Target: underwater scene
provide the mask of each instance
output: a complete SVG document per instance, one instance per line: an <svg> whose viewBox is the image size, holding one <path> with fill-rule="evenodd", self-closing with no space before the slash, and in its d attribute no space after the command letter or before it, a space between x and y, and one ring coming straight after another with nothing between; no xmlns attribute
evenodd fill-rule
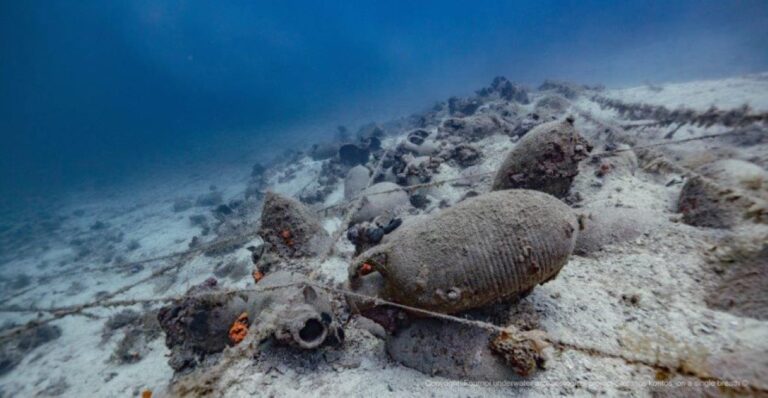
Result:
<svg viewBox="0 0 768 398"><path fill-rule="evenodd" d="M0 1L0 397L499 397L520 396L735 397L768 396L768 2L763 0L583 1L232 1L172 0L98 1Z"/></svg>

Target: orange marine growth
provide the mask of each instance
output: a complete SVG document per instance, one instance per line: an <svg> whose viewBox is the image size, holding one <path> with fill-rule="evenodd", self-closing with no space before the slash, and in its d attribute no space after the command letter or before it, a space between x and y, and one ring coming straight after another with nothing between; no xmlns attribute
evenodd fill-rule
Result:
<svg viewBox="0 0 768 398"><path fill-rule="evenodd" d="M235 345L239 344L246 336L248 331L248 316L246 312L243 312L232 325L229 330L229 339L232 344Z"/></svg>
<svg viewBox="0 0 768 398"><path fill-rule="evenodd" d="M264 278L264 273L260 271L257 269L252 272L252 276L254 280L255 283L257 283L262 279Z"/></svg>
<svg viewBox="0 0 768 398"><path fill-rule="evenodd" d="M141 395L142 398L152 398L152 394L153 395L151 390L144 390Z"/></svg>
<svg viewBox="0 0 768 398"><path fill-rule="evenodd" d="M373 272L374 270L374 266L369 263L365 262L360 266L359 271L358 269L360 275L363 276L367 275Z"/></svg>
<svg viewBox="0 0 768 398"><path fill-rule="evenodd" d="M282 231L281 231L280 235L284 242L287 246L291 247L295 244L294 243L292 239L292 234L290 230L286 229Z"/></svg>

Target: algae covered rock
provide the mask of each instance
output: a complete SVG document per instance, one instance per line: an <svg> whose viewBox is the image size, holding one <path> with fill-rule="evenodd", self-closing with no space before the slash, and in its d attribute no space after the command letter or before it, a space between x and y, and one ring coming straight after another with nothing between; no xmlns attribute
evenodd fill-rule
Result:
<svg viewBox="0 0 768 398"><path fill-rule="evenodd" d="M329 238L327 231L322 227L316 214L301 203L295 200L273 192L268 192L265 197L259 233L263 240L271 244L272 248L280 255L287 258L305 257L316 254L325 247Z"/></svg>
<svg viewBox="0 0 768 398"><path fill-rule="evenodd" d="M160 309L157 317L161 327L165 333L165 344L172 351L168 363L174 370L179 371L195 367L208 356L223 351L230 343L228 334L231 326L238 317L248 309L248 297L244 295L231 295L217 294L222 291L215 278L210 278L201 284L193 287L187 292L186 297Z"/></svg>
<svg viewBox="0 0 768 398"><path fill-rule="evenodd" d="M381 244L361 254L349 268L350 288L365 294L374 295L403 304L446 313L453 313L513 297L553 278L567 262L575 244L578 225L577 218L568 206L550 195L530 190L507 190L494 192L468 199L451 208L411 223L405 223ZM367 303L352 302L353 307L363 310Z"/></svg>
<svg viewBox="0 0 768 398"><path fill-rule="evenodd" d="M452 136L461 137L470 141L477 141L495 134L511 134L513 127L496 115L486 114L481 114L476 116L445 119L439 128L438 133L438 137L445 137Z"/></svg>
<svg viewBox="0 0 768 398"><path fill-rule="evenodd" d="M507 156L495 177L492 190L519 189L531 189L541 191L552 195L561 198L566 196L575 177L578 173L579 162L587 157L592 148L590 144L575 130L574 119L569 117L564 120L546 123L535 128L523 137Z"/></svg>

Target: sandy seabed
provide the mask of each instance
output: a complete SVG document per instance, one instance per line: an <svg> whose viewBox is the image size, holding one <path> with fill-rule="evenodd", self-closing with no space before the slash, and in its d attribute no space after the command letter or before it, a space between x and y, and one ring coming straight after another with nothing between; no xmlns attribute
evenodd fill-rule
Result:
<svg viewBox="0 0 768 398"><path fill-rule="evenodd" d="M730 229L701 228L681 223L677 202L685 176L670 170L643 167L642 158L638 167L597 176L599 165L584 160L570 192L579 194L574 206L585 212L617 207L636 209L653 228L631 240L609 245L587 255L573 255L555 281L539 286L516 305L515 313L532 319L555 340L593 349L583 350L554 346L544 369L525 381L489 382L450 379L424 374L396 363L385 353L385 341L353 322L348 323L345 344L312 363L243 357L229 365L213 388L215 396L465 396L620 395L631 396L747 393L768 392L768 318L711 302L733 268L747 261L733 253L750 253L766 243L767 226L746 221ZM188 176L183 174L109 192L75 195L34 217L10 219L3 231L2 308L57 307L86 303L142 280L175 259L125 267L118 265L188 249L193 237L204 243L239 229L222 224L212 211L220 201L197 200L213 192L225 203L242 198L251 181L251 165L211 166L210 173ZM143 336L129 348L129 359L119 350L130 330L121 327L105 334L107 319L128 308L142 314L159 306L138 304L126 307L94 308L53 321L62 336L28 351L14 368L0 376L0 396L139 396L148 389L156 396L170 395L173 376L163 335ZM665 125L631 118L596 102L596 97L703 112L713 106L726 111L748 104L755 113L768 112L768 74L602 91L584 87L552 116L575 115L577 129L599 149L606 143L605 125L619 126L640 145L662 142L673 128L675 140L733 131L727 126ZM227 290L252 287L249 241L224 254L188 256L178 268L143 282L110 299L147 299L177 295L215 275ZM741 159L768 168L768 139L747 143L723 138L693 141L657 148L673 163L691 168L720 159ZM265 173L265 188L297 198L322 174L324 161L301 155L294 162L271 165ZM517 141L504 134L492 134L471 144L483 154L480 162L466 169L447 162L435 169L434 181L494 171ZM430 187L426 192L433 204L403 216L436 212L459 201L468 191L488 192L492 178L468 178L464 182ZM354 248L342 235L332 256L324 261L309 258L305 264L327 283L343 284ZM404 140L411 126L403 121L383 125L388 134L382 146L390 150ZM312 207L321 208L344 201L342 178ZM0 311L0 323L19 325L47 314ZM533 90L528 104L513 104L520 116L536 111L537 102L554 92ZM322 223L331 235L342 228L343 213L329 212ZM476 112L496 112L510 101L496 100L485 102ZM434 132L446 111L432 111L424 129ZM238 221L244 226L258 225L258 207ZM768 135L767 126L758 124L758 134Z"/></svg>

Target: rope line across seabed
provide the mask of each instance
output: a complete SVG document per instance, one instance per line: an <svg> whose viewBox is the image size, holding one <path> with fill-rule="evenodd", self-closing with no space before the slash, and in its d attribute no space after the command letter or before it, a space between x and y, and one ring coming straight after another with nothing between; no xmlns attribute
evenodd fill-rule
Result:
<svg viewBox="0 0 768 398"><path fill-rule="evenodd" d="M28 307L8 306L0 308L0 312L33 313L49 313L51 317L40 320L32 320L23 325L9 329L0 335L2 341L41 325L72 315L85 315L84 310L94 308L106 308L144 304L156 304L177 301L188 297L226 295L253 292L258 292L299 285L309 285L334 293L349 296L391 306L427 316L499 333L515 333L509 326L505 328L486 322L467 319L409 306L354 292L310 281L258 288L238 289L216 292L210 292L194 295L181 295L150 299L134 299L112 300L112 298L175 268L179 269L189 262L192 258L158 269L150 275L91 302L78 305L45 308L32 306ZM597 348L546 337L546 341L561 349L575 350L583 353L622 360L630 364L638 364L695 377L701 380L718 382L727 381L705 374L701 374L680 366L680 359L676 359L671 363L661 363L659 358L651 359L620 353L613 353ZM250 230L246 233L242 233L188 250L101 268L105 270L131 266L172 259L206 251L242 240L253 235L254 231ZM346 202L318 210L323 212L336 207L345 206L355 202L357 207L364 196L380 195L403 190L408 191L443 184L450 182L495 174L495 172L485 172L459 177L401 187L394 189L356 197ZM736 130L725 133L715 134L622 149L617 149L598 153L592 156L606 156L613 153L672 145L679 143L715 138L723 136L742 134L744 132ZM768 393L768 389L753 385L740 384L749 391ZM329 256L341 234L337 234L324 258ZM371 185L374 173L367 186ZM381 164L381 159L377 165L377 171Z"/></svg>
<svg viewBox="0 0 768 398"><path fill-rule="evenodd" d="M279 285L222 291L201 293L192 295L180 295L160 298L146 299L113 300L100 303L94 303L77 306L56 308L40 308L36 310L57 314L68 310L68 314L80 313L87 308L127 306L141 304L154 304L178 301L187 298L218 297L244 293L256 293L296 286L310 286L330 292L346 296L350 296L369 301L379 305L386 305L430 317L473 327L481 328L494 333L507 333L514 339L518 330L511 326L503 327L483 321L468 319L406 305L344 289L329 286L315 282L305 281ZM624 352L611 352L598 347L594 347L545 335L541 338L548 343L562 350L574 350L592 356L596 355L602 357L621 360L633 365L642 365L668 372L674 372L704 381L735 383L740 387L736 389L754 392L768 393L768 389L741 381L735 381L720 379L679 365L684 362L684 358L673 358L665 363L659 358L642 357L636 353ZM0 340L5 339L9 335L2 335ZM60 319L55 317L48 320Z"/></svg>

